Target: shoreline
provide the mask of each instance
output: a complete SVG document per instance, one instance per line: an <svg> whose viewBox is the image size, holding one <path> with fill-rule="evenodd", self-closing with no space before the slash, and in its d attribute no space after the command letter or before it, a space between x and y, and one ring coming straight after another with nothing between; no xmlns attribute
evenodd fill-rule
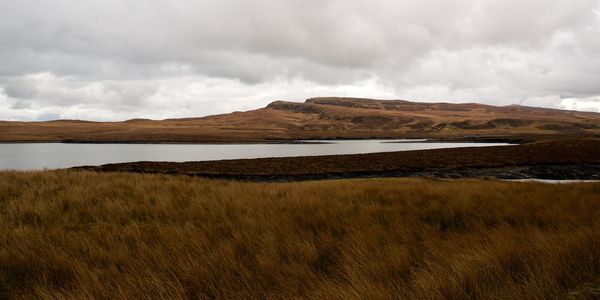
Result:
<svg viewBox="0 0 600 300"><path fill-rule="evenodd" d="M94 170L87 167L74 167L67 170L81 170L105 172L180 175L213 179L252 182L288 182L334 180L351 179L374 179L397 178L415 179L422 178L451 179L485 179L515 181L527 180L538 181L589 181L593 182L600 181L600 164L586 164L584 165L565 165L527 166L492 168L462 168L443 170L401 170L391 171L327 173L292 175L280 174L226 174L204 173L182 173L170 171L130 170L125 171L119 170Z"/></svg>
<svg viewBox="0 0 600 300"><path fill-rule="evenodd" d="M492 177L503 179L530 179L587 180L600 178L600 140L592 139L551 141L514 145L510 147L472 147L359 154L273 158L178 162L156 162L146 161L75 167L70 169L106 172L123 172L190 175L211 178L251 181L290 181L332 179L398 177L479 178Z"/></svg>
<svg viewBox="0 0 600 300"><path fill-rule="evenodd" d="M310 139L288 140L258 141L218 141L213 142L209 141L201 142L163 142L141 141L0 141L0 145L5 144L100 144L98 145L106 144L156 145L252 145L257 144L272 145L317 144L334 144L341 141L371 141L378 140L382 143L472 143L492 143L517 145L529 142L527 141L509 139L435 139L391 138L340 138L338 139Z"/></svg>
<svg viewBox="0 0 600 300"><path fill-rule="evenodd" d="M337 141L372 140L382 140L386 143L403 142L403 140L427 143L461 142L470 143L497 143L524 144L541 141L587 138L600 138L600 135L594 134L519 134L515 135L507 134L505 135L451 135L447 136L433 135L426 135L388 136L383 137L377 136L366 136L362 137L342 136L335 137L327 136L318 137L320 136L297 138L266 139L214 140L151 140L102 140L56 139L41 140L37 139L9 140L0 140L0 144L45 143L76 144L180 144L201 145L224 144L322 144L333 143Z"/></svg>

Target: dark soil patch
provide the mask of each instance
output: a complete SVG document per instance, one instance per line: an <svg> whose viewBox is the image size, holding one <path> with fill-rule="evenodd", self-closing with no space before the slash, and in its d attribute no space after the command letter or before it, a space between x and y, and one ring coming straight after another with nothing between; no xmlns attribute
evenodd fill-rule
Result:
<svg viewBox="0 0 600 300"><path fill-rule="evenodd" d="M431 176L453 178L491 176L510 179L531 178L556 179L598 179L600 172L600 139L573 139L571 140L547 141L520 145L426 150L348 155L297 157L189 162L137 162L78 167L77 169L104 171L181 174L219 178L254 180L294 180L365 177L402 177Z"/></svg>

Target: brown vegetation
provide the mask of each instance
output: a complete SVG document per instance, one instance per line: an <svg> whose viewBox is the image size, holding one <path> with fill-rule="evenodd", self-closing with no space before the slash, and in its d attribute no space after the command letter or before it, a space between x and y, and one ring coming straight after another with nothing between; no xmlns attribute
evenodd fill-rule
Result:
<svg viewBox="0 0 600 300"><path fill-rule="evenodd" d="M478 170L494 168L510 168L526 166L577 166L587 165L596 166L592 172L598 178L597 168L600 164L600 139L574 139L568 140L546 141L521 145L427 150L346 155L298 157L189 162L138 162L111 164L83 169L99 171L116 171L194 175L221 178L228 178L262 180L318 179L323 178L381 177L385 176L404 177L418 175L453 173L457 171L468 169ZM568 174L559 172L556 179L574 179L559 177ZM488 174L475 172L473 178Z"/></svg>
<svg viewBox="0 0 600 300"><path fill-rule="evenodd" d="M65 120L45 122L0 122L0 141L59 141L82 142L241 142L289 140L295 139L358 138L442 138L449 139L513 135L600 134L600 114L594 113L537 108L514 105L502 107L478 104L421 103L398 100L380 100L345 98L309 98L305 103L276 101L261 109L199 118L171 119L158 121L143 119L137 119L121 122L91 122L72 120Z"/></svg>
<svg viewBox="0 0 600 300"><path fill-rule="evenodd" d="M11 172L0 173L0 298L296 298L317 298L496 299L501 298L538 299L597 296L600 280L600 184L553 185L488 181L455 181L394 179L329 181L276 184L217 181L181 176L56 171L31 173Z"/></svg>

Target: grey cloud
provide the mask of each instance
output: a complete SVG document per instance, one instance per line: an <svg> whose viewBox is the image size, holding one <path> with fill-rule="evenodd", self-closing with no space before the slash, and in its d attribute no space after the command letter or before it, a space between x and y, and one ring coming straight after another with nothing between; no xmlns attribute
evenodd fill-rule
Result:
<svg viewBox="0 0 600 300"><path fill-rule="evenodd" d="M30 103L25 100L17 100L10 105L9 108L14 110L31 109L32 107L31 103Z"/></svg>
<svg viewBox="0 0 600 300"><path fill-rule="evenodd" d="M381 84L371 85L370 93L425 100L478 101L499 104L518 102L560 107L568 99L595 99L600 93L600 2L595 0L553 1L441 0L401 1L320 0L264 0L250 1L234 0L174 1L140 0L78 1L74 0L0 1L0 116L22 118L26 110L29 115L93 116L95 111L104 118L143 117L135 112L160 117L178 113L198 115L258 107L272 99L259 98L280 95L284 86L290 96L329 92L359 91L363 83L374 78ZM213 89L198 88L204 84L217 84ZM595 107L595 101L578 107ZM167 112L162 108L170 105L173 109Z"/></svg>

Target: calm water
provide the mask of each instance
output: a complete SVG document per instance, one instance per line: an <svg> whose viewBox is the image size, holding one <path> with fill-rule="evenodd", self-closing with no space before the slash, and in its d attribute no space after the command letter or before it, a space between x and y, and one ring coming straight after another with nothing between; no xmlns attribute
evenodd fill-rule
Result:
<svg viewBox="0 0 600 300"><path fill-rule="evenodd" d="M301 156L368 153L446 148L507 145L495 143L434 143L421 140L402 140L398 143L388 140L344 140L318 144L73 144L51 143L32 143L0 144L0 169L9 169L26 170L64 168L76 166L138 161L199 161L229 159Z"/></svg>
<svg viewBox="0 0 600 300"><path fill-rule="evenodd" d="M504 181L519 182L535 182L539 183L556 184L560 184L581 183L599 183L600 181L600 180L561 180L541 179L510 179Z"/></svg>

